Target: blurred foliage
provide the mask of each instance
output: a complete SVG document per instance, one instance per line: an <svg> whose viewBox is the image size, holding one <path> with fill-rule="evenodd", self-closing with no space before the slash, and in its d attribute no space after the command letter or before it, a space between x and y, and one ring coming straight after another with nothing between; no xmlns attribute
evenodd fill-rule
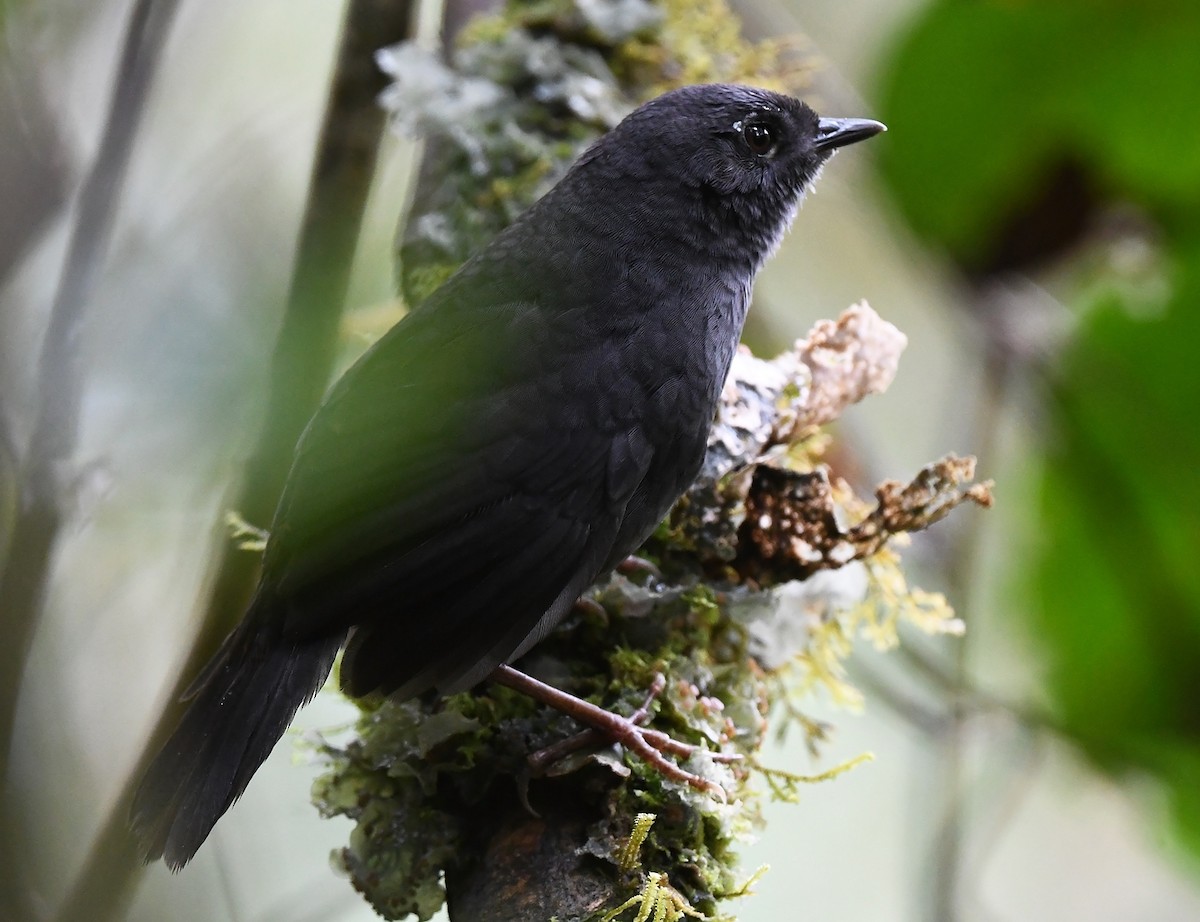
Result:
<svg viewBox="0 0 1200 922"><path fill-rule="evenodd" d="M1114 769L1131 764L1148 768L1171 784L1175 817L1186 842L1200 855L1200 788L1196 783L1200 752L1200 572L1195 563L1200 550L1200 432L1194 418L1200 403L1200 377L1196 373L1195 348L1200 336L1200 237L1196 237L1180 262L1175 293L1164 315L1146 322L1130 318L1115 295L1094 311L1053 387L1052 417L1057 437L1050 454L1041 498L1045 540L1035 584L1040 604L1034 615L1038 635L1048 646L1054 695L1070 727L1105 765Z"/></svg>
<svg viewBox="0 0 1200 922"><path fill-rule="evenodd" d="M7 435L4 418L0 415L0 562L7 560L10 541L17 514L18 498L16 455ZM0 407L1 415L4 408Z"/></svg>
<svg viewBox="0 0 1200 922"><path fill-rule="evenodd" d="M1148 771L1166 782L1179 837L1200 856L1200 568L1200 431L1195 422L1200 396L1194 348L1200 340L1200 119L1195 117L1200 68L1200 7L1194 0L942 3L931 3L898 45L884 73L882 109L892 130L881 161L894 198L914 231L973 275L1067 259L1076 287L1066 298L1081 319L1059 365L1049 373L1047 423L1050 428L1040 500L1038 546L1031 550L1029 623L1048 664L1047 686L1064 726L1100 765L1111 772ZM1142 246L1157 248L1154 284L1137 289L1121 282L1117 247L1108 261L1090 261L1085 242L1106 214L1136 214ZM1083 217L1062 244L1020 264L996 257L1000 237L1021 225L1021 213L1037 214L1043 228L1072 207ZM1064 195L1068 183L1084 192Z"/></svg>
<svg viewBox="0 0 1200 922"><path fill-rule="evenodd" d="M886 72L881 109L895 133L881 149L881 166L898 204L917 233L963 259L978 253L998 221L1005 220L1056 165L1066 159L1084 164L1107 194L1129 199L1167 218L1195 215L1200 203L1200 120L1194 117L1200 74L1200 5L1191 0L1157 0L1146 4L1121 0L1058 0L1044 3L936 2L903 40Z"/></svg>

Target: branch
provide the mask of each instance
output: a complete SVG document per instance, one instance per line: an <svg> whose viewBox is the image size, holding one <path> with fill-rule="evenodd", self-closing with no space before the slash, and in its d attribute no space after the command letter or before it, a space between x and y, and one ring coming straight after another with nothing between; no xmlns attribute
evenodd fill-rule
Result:
<svg viewBox="0 0 1200 922"><path fill-rule="evenodd" d="M295 444L326 389L336 355L338 327L350 281L352 265L385 120L375 101L386 82L374 64L374 50L409 35L412 6L409 0L351 0L344 19L338 55L316 151L286 307L273 357L263 428L250 458L236 508L244 520L263 527L270 522L292 459ZM202 665L227 630L242 616L256 577L258 560L228 543L217 568L208 609L185 674Z"/></svg>
<svg viewBox="0 0 1200 922"><path fill-rule="evenodd" d="M515 804L492 816L490 824L476 836L480 846L475 859L449 869L445 880L447 907L451 918L481 922L525 922L533 920L588 918L615 899L618 892L611 877L583 851L588 841L588 827L595 819L586 802L564 800L549 807L541 804L538 816Z"/></svg>
<svg viewBox="0 0 1200 922"><path fill-rule="evenodd" d="M788 486L815 469L823 443L816 427L890 382L905 338L866 307L857 306L772 363L738 355L701 477L642 551L656 563L639 582L618 574L602 583L517 667L624 715L638 710L660 674L670 678L646 711L652 727L700 750L685 766L732 795L725 805L608 746L586 749L562 741L579 733L572 721L500 686L440 699L366 702L355 740L321 747L329 766L313 788L321 813L350 817L357 827L334 860L383 917L429 919L445 901L456 920L674 918L712 912L747 888L735 871L737 841L759 818L748 784L773 704L793 715L789 694L819 684L845 697L844 660L859 630L881 644L894 643L900 619L937 633L959 628L943 599L908 589L892 552L882 550L891 529L922 528L959 501L953 495L970 462L949 461L907 490L884 485L876 515L845 488L816 497L821 520L832 501L856 512L858 532L834 533L822 568L808 567L804 584L792 568L764 564L766 544L743 537L751 488L759 472ZM784 87L798 74L776 45L751 45L740 38L737 21L718 0L697 6L633 1L617 4L511 2L497 18L472 30L449 66L409 45L386 50L380 62L397 80L384 97L401 128L439 139L401 238L402 285L410 305L421 301L475 249L554 183L581 150L635 102L678 83L744 81ZM653 829L638 849L645 871L635 875L625 858L633 828L645 813L655 814ZM835 548L847 541L861 547L862 566ZM824 727L802 723L814 747ZM535 752L570 753L549 765Z"/></svg>
<svg viewBox="0 0 1200 922"><path fill-rule="evenodd" d="M9 776L10 747L19 689L29 645L42 610L53 553L64 512L84 381L79 344L84 311L108 249L113 220L153 77L177 7L177 0L137 0L131 11L97 158L82 185L62 273L39 358L37 392L41 399L29 444L20 463L18 512L0 582L0 714L0 778L6 783L0 805L0 862L9 886L0 890L0 908L8 905L8 919L34 918L22 888L25 837Z"/></svg>
<svg viewBox="0 0 1200 922"><path fill-rule="evenodd" d="M237 511L253 523L269 522L289 466L295 442L322 395L333 366L337 332L385 118L375 100L384 83L374 64L374 50L409 35L412 8L409 0L352 0L347 9L315 157L284 319L272 361L266 420L247 470ZM177 719L174 703L233 622L241 616L256 576L257 558L229 544L219 564L208 609L176 686L131 774L100 829L83 868L59 915L60 921L119 919L141 867L127 828L128 805L141 775Z"/></svg>
<svg viewBox="0 0 1200 922"><path fill-rule="evenodd" d="M330 767L313 788L321 812L353 818L358 827L336 859L356 886L386 918L430 917L446 898L454 918L506 922L532 918L599 919L639 890L620 858L635 815L648 811L660 817L643 849L646 893L669 894L674 913L713 912L722 900L740 891L734 872L736 841L758 816L747 785L767 728L764 716L798 690L820 684L845 698L843 662L859 629L880 644L895 644L898 619L943 633L958 628L945 604L893 580L896 557L883 544L895 532L926 527L976 489L958 489L974 460L939 462L907 488L884 485L878 508L830 546L861 541L860 555L870 557L858 579L817 581L811 568L801 584L790 569L772 564L748 573L743 564L763 549L757 537L738 527L740 502L723 471L752 484L761 472L792 474L784 460L799 447L775 441L806 408L799 389L778 369L804 367L792 352L770 364L742 353L727 386L703 473L644 550L659 566L645 567L639 582L618 573L595 587L572 615L517 666L625 715L646 706L653 728L705 750L685 766L728 792L729 804L718 803L600 741L583 750L561 743L578 730L569 719L501 686L440 700L368 703L356 738L344 746L323 746ZM660 673L670 678L649 705L640 701ZM831 552L827 564L853 576L850 560ZM547 767L541 751L571 752ZM856 509L861 503L847 495L840 501Z"/></svg>

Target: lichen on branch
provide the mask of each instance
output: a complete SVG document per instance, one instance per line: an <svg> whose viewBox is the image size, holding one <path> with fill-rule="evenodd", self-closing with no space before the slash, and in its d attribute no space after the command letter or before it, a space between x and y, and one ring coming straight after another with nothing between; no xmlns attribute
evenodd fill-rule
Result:
<svg viewBox="0 0 1200 922"><path fill-rule="evenodd" d="M753 778L773 707L785 718L819 687L844 704L858 703L842 665L859 633L881 646L893 645L901 618L929 631L956 632L962 628L943 598L909 589L887 539L934 523L962 502L988 503L987 484L967 485L974 461L952 458L930 465L908 485L881 485L873 509L820 466L821 437L795 421L810 417L809 399L830 407L829 393L864 394L887 384L880 369L898 356L851 343L845 331L847 354L878 356L874 370L852 361L829 365L821 388L813 388L806 358L825 334L814 335L771 363L740 354L712 432L704 472L642 551L657 565L631 577L616 573L592 589L577 610L518 666L606 707L631 714L661 673L668 682L650 704L654 727L712 752L741 754L743 763L722 763L698 753L686 767L719 784L730 796L726 804L668 778L610 746L577 752L536 772L528 755L578 732L570 720L502 687L438 699L368 705L354 741L323 749L330 765L313 794L325 814L349 816L358 823L349 843L334 859L385 918L430 917L449 889L451 908L471 904L463 918L522 919L530 907L563 920L600 918L628 902L653 878L653 893L681 900L673 910L715 916L728 896L741 892L735 846L760 820ZM623 851L640 813L658 817L639 849L643 870L632 872ZM878 330L883 322L859 304L828 330ZM800 776L780 770L764 772L767 787L782 795Z"/></svg>
<svg viewBox="0 0 1200 922"><path fill-rule="evenodd" d="M640 103L678 85L712 82L746 82L795 93L806 83L808 66L791 42L780 40L751 43L741 37L739 22L722 0L508 0L500 13L475 20L464 31L448 64L411 42L380 50L377 61L394 81L381 98L399 132L436 146L437 156L422 170L422 185L400 235L398 257L400 288L410 307L422 302L470 255L555 184L584 149Z"/></svg>
<svg viewBox="0 0 1200 922"><path fill-rule="evenodd" d="M965 501L988 504L987 485L970 485L973 461L950 458L927 467L910 485L884 484L867 504L821 463L829 438L821 429L851 404L888 388L905 345L904 336L862 303L819 325L792 349L768 363L743 351L736 356L699 478L641 551L655 567L607 577L518 667L605 707L628 714L642 706L660 675L667 679L648 705L653 727L702 748L685 766L724 788L727 803L665 777L613 745L576 751L547 766L529 756L578 732L571 720L501 686L488 686L444 699L366 702L353 739L321 746L328 767L314 786L313 799L323 814L351 817L355 831L333 859L383 917L427 919L447 901L451 917L475 922L728 917L729 901L750 889L737 865L737 847L760 821L760 789L791 798L799 784L835 776L837 769L809 779L784 766L759 769L759 752L771 725L798 724L815 749L828 729L804 716L806 697L820 690L850 705L859 701L842 668L857 635L892 646L901 619L933 633L962 629L942 597L909 588L890 538L928 526ZM382 52L381 63L397 80L386 101L403 129L440 138L439 160L427 174L400 244L402 288L410 305L420 302L469 254L554 183L581 149L640 101L680 83L738 80L795 91L806 74L787 43L748 44L722 0L510 0L501 14L467 29L450 69L407 46ZM712 753L741 755L739 762L716 761Z"/></svg>

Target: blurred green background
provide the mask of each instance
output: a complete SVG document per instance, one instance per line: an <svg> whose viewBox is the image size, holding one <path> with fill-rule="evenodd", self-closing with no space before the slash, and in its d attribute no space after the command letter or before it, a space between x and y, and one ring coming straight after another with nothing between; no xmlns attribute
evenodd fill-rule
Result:
<svg viewBox="0 0 1200 922"><path fill-rule="evenodd" d="M890 133L831 164L760 283L749 341L769 353L861 297L907 333L911 344L893 390L853 411L838 427L839 455L863 483L905 477L944 452L974 453L997 486L998 509L946 522L906 552L914 583L946 592L968 625L967 640L934 645L914 636L904 652L880 656L864 646L853 671L869 702L861 715L813 704L838 729L818 768L873 750L877 761L809 791L800 806L767 805L768 829L747 851L746 868L774 867L738 909L741 920L1194 920L1200 917L1200 330L1200 5L1191 0L1044 0L1037 2L762 0L739 8L757 33L803 33L822 61L810 100L824 114L880 117ZM113 220L72 344L81 393L76 440L50 478L65 508L28 643L13 643L15 611L0 611L8 734L2 830L13 860L0 862L2 890L33 919L70 918L63 910L121 790L172 686L206 605L223 527L259 428L343 8L334 0L182 1L154 71ZM88 172L96 159L131 2L0 3L0 550L11 563L21 487L36 475L23 460L49 395L39 356ZM137 920L351 920L373 916L326 861L348 832L307 805L313 768L282 745L194 863L178 877L150 867L121 917ZM416 153L409 142L389 137L381 152L345 303L362 318L392 298L391 242ZM351 719L345 703L325 695L300 715L296 737ZM807 772L815 766L798 738L781 742L763 761ZM438 10L421 9L424 36L432 47ZM342 346L357 348L353 322Z"/></svg>

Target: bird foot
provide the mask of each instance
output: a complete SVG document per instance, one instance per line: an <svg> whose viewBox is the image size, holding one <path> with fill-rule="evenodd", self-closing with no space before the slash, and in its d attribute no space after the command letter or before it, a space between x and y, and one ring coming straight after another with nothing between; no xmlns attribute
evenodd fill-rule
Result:
<svg viewBox="0 0 1200 922"><path fill-rule="evenodd" d="M648 559L635 555L630 555L618 564L615 569L624 576L632 576L638 574L645 574L660 582L663 580L663 575L658 566Z"/></svg>
<svg viewBox="0 0 1200 922"><path fill-rule="evenodd" d="M619 743L648 763L666 777L710 794L722 801L727 800L724 789L712 782L682 768L667 758L666 754L686 758L704 749L698 746L681 742L663 732L643 726L650 718L649 706L657 695L665 688L666 680L661 674L657 675L644 704L629 717L621 716L533 678L509 666L501 666L490 676L494 681L522 692L588 725L589 729L536 752L528 758L535 771L540 772L575 751L609 742ZM719 762L738 761L741 755L709 752L710 757Z"/></svg>

